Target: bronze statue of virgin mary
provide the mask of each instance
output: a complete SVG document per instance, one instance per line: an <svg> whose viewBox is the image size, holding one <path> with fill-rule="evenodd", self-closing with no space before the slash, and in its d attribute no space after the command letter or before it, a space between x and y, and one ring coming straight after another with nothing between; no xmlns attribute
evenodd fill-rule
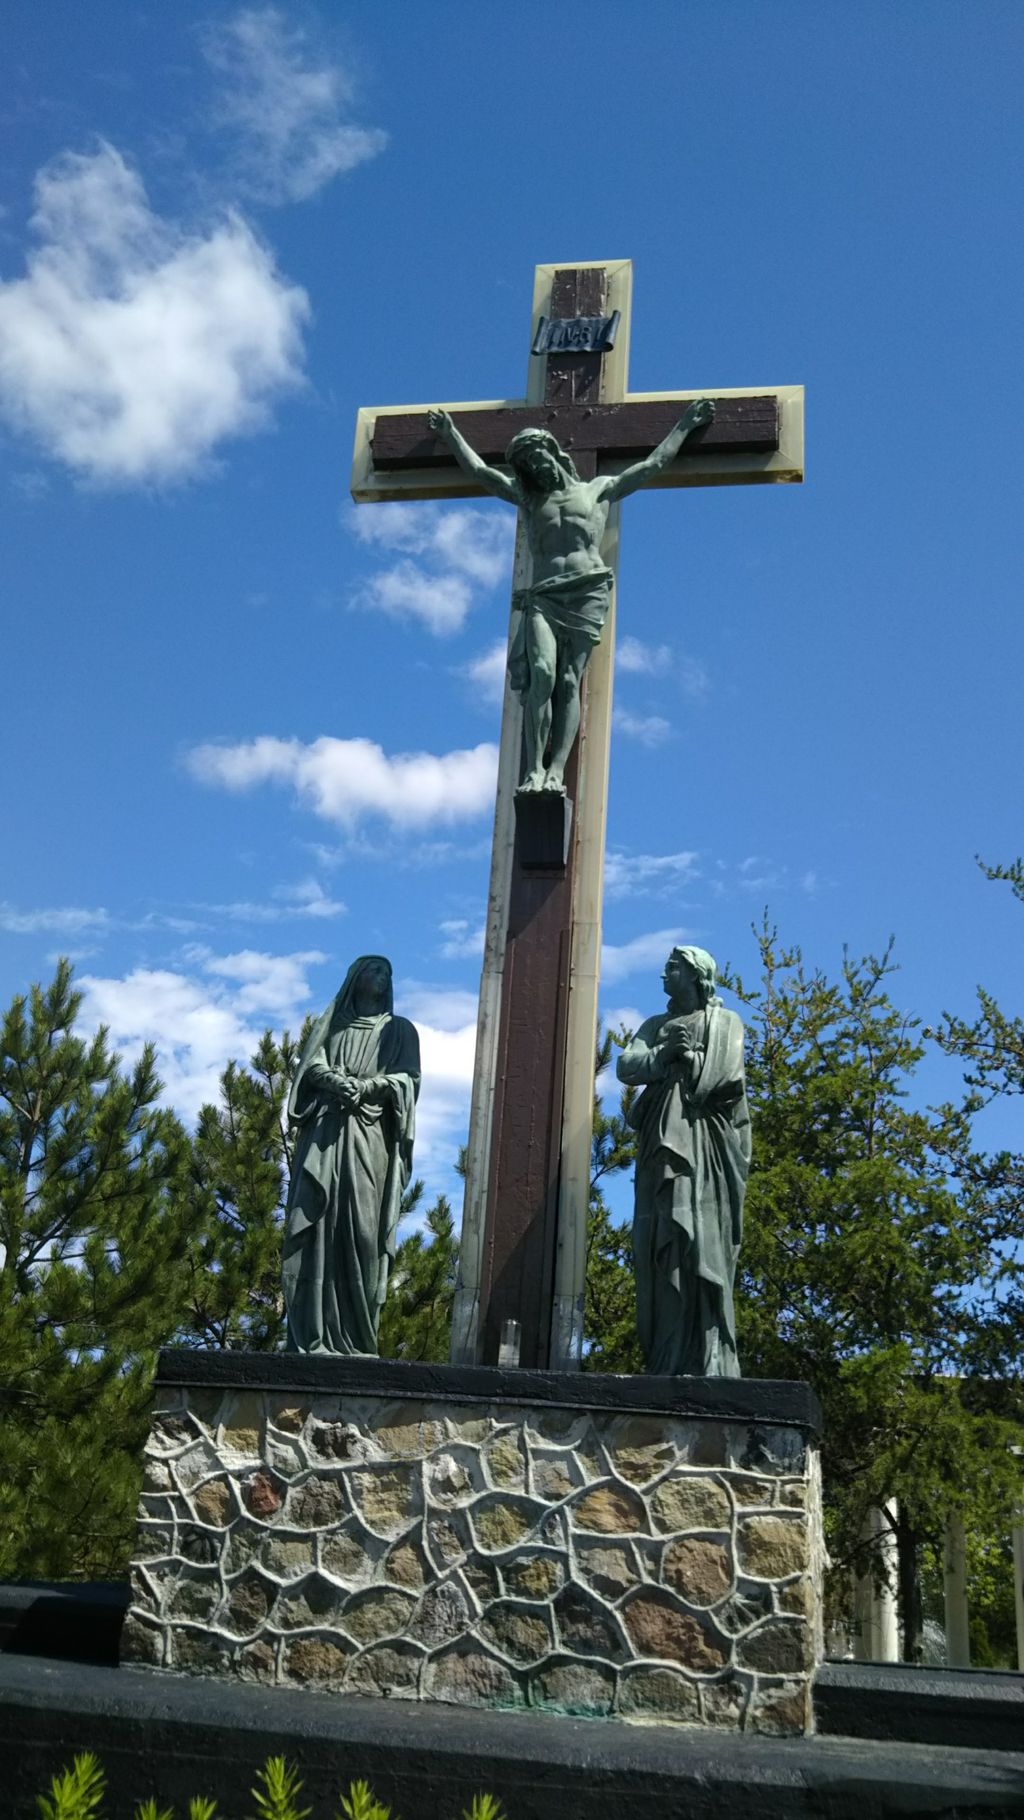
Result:
<svg viewBox="0 0 1024 1820"><path fill-rule="evenodd" d="M412 1022L393 1014L392 968L384 956L362 956L352 964L334 1001L313 1026L302 1053L289 1096L288 1115L296 1133L285 1225L283 1278L288 1351L376 1356L378 1324L393 1260L402 1193L410 1177L420 1065L418 1035Z"/></svg>

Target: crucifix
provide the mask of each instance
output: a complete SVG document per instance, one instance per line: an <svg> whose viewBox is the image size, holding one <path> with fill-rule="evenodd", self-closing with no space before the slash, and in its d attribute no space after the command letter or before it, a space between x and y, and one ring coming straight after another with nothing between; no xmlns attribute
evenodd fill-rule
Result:
<svg viewBox="0 0 1024 1820"><path fill-rule="evenodd" d="M525 399L362 409L358 416L351 490L355 501L462 498L495 492L519 508L506 682L452 1347L454 1362L496 1364L504 1323L518 1322L520 1366L577 1370L581 1359L614 635L619 496L639 484L661 487L802 480L803 472L803 387L636 393L626 389L632 271L629 260L536 268L528 385ZM591 514L574 540L572 486Z"/></svg>

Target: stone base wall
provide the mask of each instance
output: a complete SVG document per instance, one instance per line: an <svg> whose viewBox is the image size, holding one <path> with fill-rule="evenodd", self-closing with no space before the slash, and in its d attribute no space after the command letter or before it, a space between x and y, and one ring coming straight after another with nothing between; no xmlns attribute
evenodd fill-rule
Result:
<svg viewBox="0 0 1024 1820"><path fill-rule="evenodd" d="M466 1382L494 1379L495 1395L458 1398L459 1371L387 1365L379 1394L367 1386L371 1362L359 1361L352 1388L166 1382L160 1386L148 1448L122 1660L151 1668L415 1699L793 1733L810 1727L810 1676L820 1652L821 1533L817 1454L804 1423L636 1406L644 1379L601 1380L600 1407L583 1407L598 1380L469 1370ZM216 1374L225 1379L233 1355L221 1355ZM542 1401L529 1397L530 1382L546 1388Z"/></svg>

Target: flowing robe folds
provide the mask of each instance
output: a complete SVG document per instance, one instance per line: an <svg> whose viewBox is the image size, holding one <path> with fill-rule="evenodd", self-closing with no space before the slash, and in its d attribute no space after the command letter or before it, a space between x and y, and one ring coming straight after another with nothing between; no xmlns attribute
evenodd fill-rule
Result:
<svg viewBox="0 0 1024 1820"><path fill-rule="evenodd" d="M742 1229L743 1201L751 1154L750 1125L744 1085L743 1026L738 1016L713 998L706 1007L680 1020L670 1014L648 1018L619 1058L617 1072L624 1083L643 1087L629 1118L638 1135L633 1241L639 1337L650 1373L738 1377L733 1285ZM696 1047L694 1057L668 1057L661 1052L669 1028L682 1021Z"/></svg>
<svg viewBox="0 0 1024 1820"><path fill-rule="evenodd" d="M283 1279L288 1321L287 1347L289 1351L376 1355L378 1324L393 1259L402 1192L410 1175L420 1066L418 1036L413 1024L394 1015L356 1016L346 1007L344 990L312 1030L292 1086L287 1114L297 1128L285 1230ZM337 1096L338 1084L345 1078L361 1084L366 1097L349 1111Z"/></svg>

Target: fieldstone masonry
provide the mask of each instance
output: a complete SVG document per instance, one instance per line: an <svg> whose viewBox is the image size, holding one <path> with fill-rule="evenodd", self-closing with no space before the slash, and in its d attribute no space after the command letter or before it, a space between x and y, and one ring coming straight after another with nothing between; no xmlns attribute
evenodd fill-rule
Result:
<svg viewBox="0 0 1024 1820"><path fill-rule="evenodd" d="M822 1552L818 1469L806 1388L695 1380L605 1379L349 1361L164 1354L148 1448L122 1660L149 1668L482 1706L796 1733L810 1728L810 1677L820 1654ZM763 1393L744 1416L750 1390L804 1393L804 1418L765 1419ZM252 1383L230 1385L242 1359Z"/></svg>

